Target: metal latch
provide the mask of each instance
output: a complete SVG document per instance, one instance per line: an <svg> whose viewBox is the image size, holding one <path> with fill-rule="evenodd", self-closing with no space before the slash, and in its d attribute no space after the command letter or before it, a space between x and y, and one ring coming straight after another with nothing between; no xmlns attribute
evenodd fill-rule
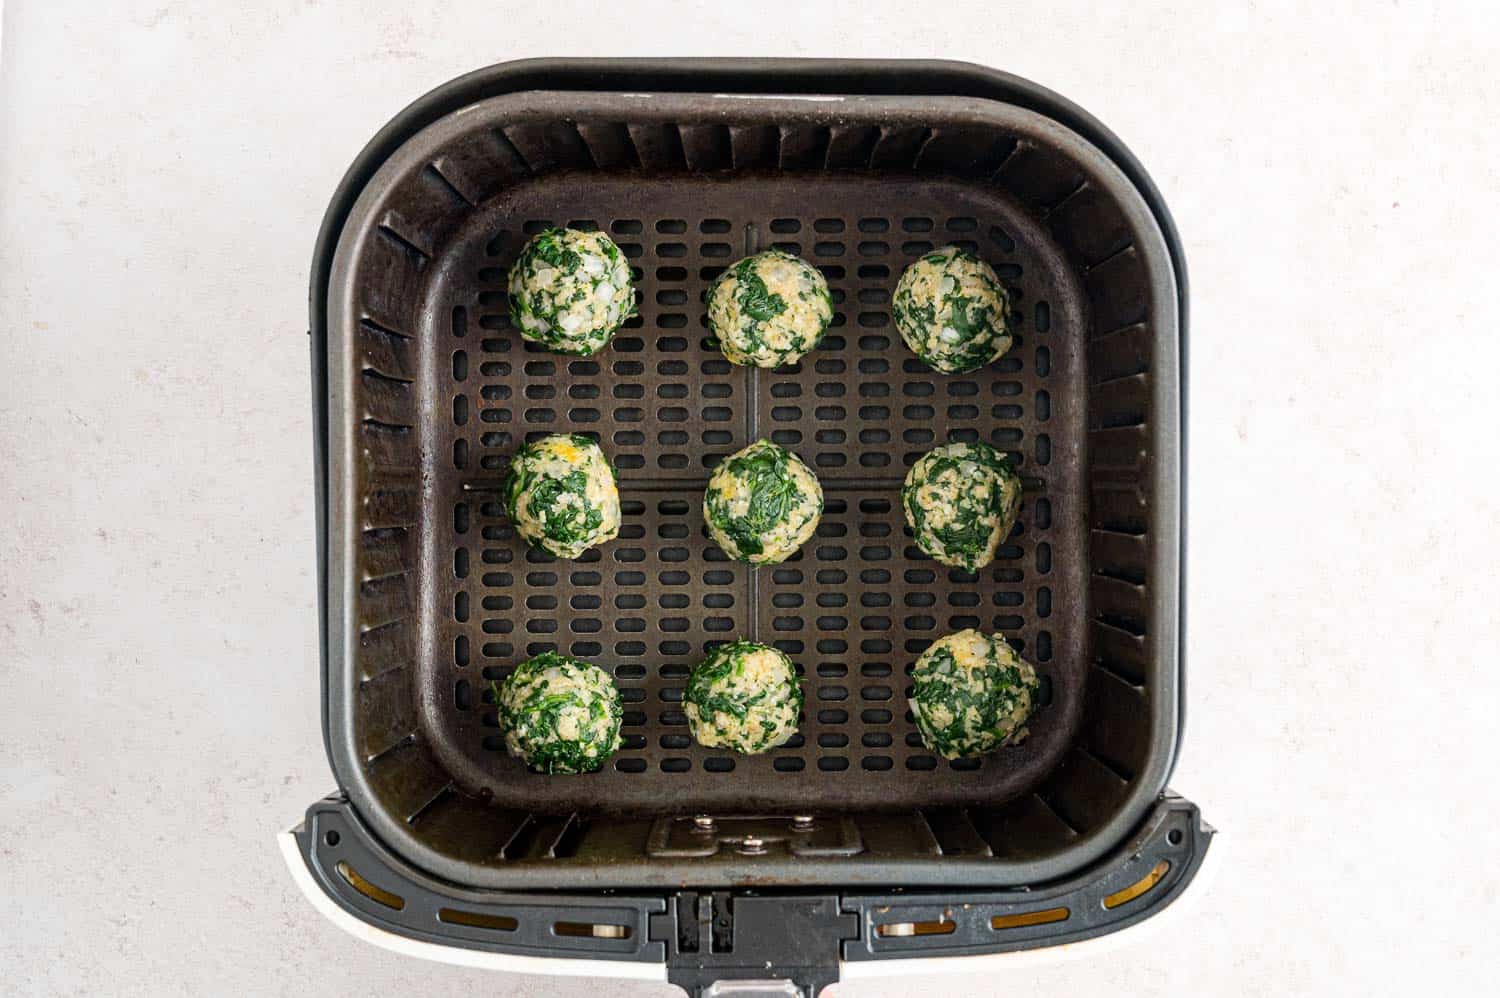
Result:
<svg viewBox="0 0 1500 998"><path fill-rule="evenodd" d="M701 998L801 998L804 993L796 983L788 979L771 979L761 980L746 979L742 980L719 980L701 990Z"/></svg>
<svg viewBox="0 0 1500 998"><path fill-rule="evenodd" d="M658 818L653 823L647 839L647 854L657 858L689 858L713 856L724 848L745 856L761 856L776 852L802 857L809 856L847 857L863 853L864 845L858 827L848 815L826 817L807 814L742 816L701 814Z"/></svg>

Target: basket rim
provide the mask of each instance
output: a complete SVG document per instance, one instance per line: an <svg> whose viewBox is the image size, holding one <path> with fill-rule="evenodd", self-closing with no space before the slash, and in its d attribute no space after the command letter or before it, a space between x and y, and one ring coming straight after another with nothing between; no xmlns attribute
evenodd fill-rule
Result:
<svg viewBox="0 0 1500 998"><path fill-rule="evenodd" d="M350 578L347 547L339 535L353 520L336 491L348 465L330 428L348 425L338 392L329 393L330 330L348 329L338 289L347 288L356 232L382 190L382 178L397 174L481 106L544 107L558 80L547 78L547 87L518 89L465 102L477 84L494 86L496 72L507 71L523 84L550 65L570 71L583 82L610 82L609 73L652 73L651 84L659 84L661 62L542 60L491 67L438 88L406 109L367 146L340 186L320 234L311 295L315 425L317 436L319 582L324 745L340 785L383 840L420 866L447 879L496 887L518 885L515 871L490 871L442 856L423 844L373 800L354 752L347 687L345 600L329 583ZM1160 634L1158 656L1176 666L1153 676L1174 703L1154 716L1150 763L1120 810L1102 826L1055 855L1040 860L970 859L901 860L896 868L869 860L858 881L951 885L959 868L965 883L1019 884L1052 880L1093 862L1131 829L1165 786L1180 744L1182 690L1181 621L1181 556L1178 550L1155 576L1170 584L1154 598L1178 621L1178 635ZM1181 352L1185 339L1185 289L1176 265L1175 232L1163 227L1153 205L1154 188L1145 189L1093 142L1056 118L1017 103L961 94L857 93L862 108L873 110L920 100L925 109L963 111L1012 127L1028 125L1082 157L1090 157L1121 199L1142 214L1135 220L1161 241L1147 248L1160 311L1152 321L1172 330ZM644 91L664 95L661 114L686 107L686 93L728 99L743 92L722 89L726 74L751 74L765 84L753 109L780 117L798 111L816 114L817 105L783 92L790 73L808 73L831 86L837 78L821 75L868 64L797 60L685 60L666 63L681 74L684 89ZM1155 485L1164 515L1156 529L1175 532L1181 545L1182 434L1163 426ZM853 881L850 860L820 863L798 860L798 879L830 883ZM1163 374L1156 391L1167 396L1162 412L1182 414L1185 366ZM615 103L624 97L619 91L565 88L569 105ZM609 887L659 881L668 871L656 860L639 881L618 870ZM884 68L924 66L938 76L972 68L950 63L880 63ZM332 345L337 371L342 348L336 336ZM992 74L1006 82L1025 84L1005 74ZM405 136L392 145L393 129ZM699 72L711 64L717 73Z"/></svg>

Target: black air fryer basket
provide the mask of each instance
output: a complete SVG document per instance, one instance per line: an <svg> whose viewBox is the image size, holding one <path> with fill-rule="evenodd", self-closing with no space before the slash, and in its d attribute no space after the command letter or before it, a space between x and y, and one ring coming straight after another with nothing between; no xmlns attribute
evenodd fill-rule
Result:
<svg viewBox="0 0 1500 998"><path fill-rule="evenodd" d="M1145 172L1113 135L1075 106L1024 80L964 64L802 61L561 61L509 63L456 79L407 108L367 146L336 192L318 241L311 292L322 611L324 733L340 792L312 806L294 835L296 872L327 910L356 918L373 938L441 946L472 963L483 954L599 961L583 967L665 977L693 991L726 980L789 980L812 993L857 962L1004 952L1088 939L1139 921L1173 901L1198 869L1212 836L1193 806L1165 790L1180 735L1185 272L1171 219ZM626 251L641 291L640 314L593 358L551 355L521 341L506 318L505 273L527 235L549 225L602 228ZM1025 742L981 759L942 761L924 748L905 709L911 663L933 638L967 626L1001 632L1040 672L1042 701ZM610 668L625 701L624 746L603 772L583 777L534 775L505 754L490 687L522 658L555 648ZM992 564L976 575L945 569L914 548L897 497L905 470L922 451L948 440L987 440L1010 454L1027 487L1019 524ZM501 513L498 489L509 453L528 437L563 430L596 434L619 469L624 523L618 540L568 562L527 551ZM954 242L993 264L1016 302L1016 346L984 371L938 376L906 350L890 321L890 288L909 261ZM837 315L822 346L796 366L772 371L730 366L708 339L702 293L733 259L773 246L807 257L828 277ZM714 462L762 436L795 449L820 475L827 508L815 539L786 564L754 568L727 560L702 529L700 497ZM765 756L733 756L694 744L679 703L688 670L713 644L739 635L779 646L800 666L807 704L798 736Z"/></svg>

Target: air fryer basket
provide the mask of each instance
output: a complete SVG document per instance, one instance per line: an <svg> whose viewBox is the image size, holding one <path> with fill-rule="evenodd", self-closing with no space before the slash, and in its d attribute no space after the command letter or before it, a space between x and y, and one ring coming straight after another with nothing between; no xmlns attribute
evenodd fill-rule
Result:
<svg viewBox="0 0 1500 998"><path fill-rule="evenodd" d="M327 375L325 736L347 809L332 840L369 842L385 861L471 890L872 885L971 890L1106 880L1085 871L1149 827L1176 848L1197 849L1198 822L1171 824L1186 805L1159 802L1176 748L1179 722L1179 272L1151 202L1118 162L1036 100L1005 102L938 85L953 66L928 66L927 96L860 94L860 76L825 66L827 89L795 82L816 67L733 68L763 85L724 93L725 73L641 72L610 64L559 64L556 87L492 88L457 80L447 109L391 137L338 227L325 289ZM942 761L922 747L905 708L911 662L932 639L963 626L1001 631L1043 675L1042 703L1025 742L981 760ZM505 272L529 232L562 224L606 230L634 265L641 312L594 358L551 355L521 341L506 319ZM582 778L533 775L503 752L490 686L522 658L553 648L610 668L625 700L624 748L603 772ZM1010 453L1027 487L1020 522L994 564L975 575L940 567L914 548L896 497L907 467L923 451L948 439L983 439ZM596 435L619 469L625 518L619 539L570 563L526 550L501 513L497 491L509 453L526 438L566 429ZM938 376L911 356L890 323L890 292L903 267L924 252L954 242L988 258L1014 295L1019 336L1005 358L971 375ZM823 345L793 368L766 372L728 365L709 339L701 297L709 281L740 255L774 246L805 256L828 276L837 316ZM828 508L816 538L785 565L753 568L728 561L705 537L699 505L713 463L760 436L794 448L821 476ZM692 743L679 705L686 673L711 644L741 636L779 645L801 666L808 704L798 738L763 757L730 756ZM870 74L877 92L897 86L892 75Z"/></svg>

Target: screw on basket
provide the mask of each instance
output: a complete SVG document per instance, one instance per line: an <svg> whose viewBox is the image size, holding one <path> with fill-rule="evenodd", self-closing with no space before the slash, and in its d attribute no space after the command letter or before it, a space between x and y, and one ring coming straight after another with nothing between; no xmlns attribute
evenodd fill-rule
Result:
<svg viewBox="0 0 1500 998"><path fill-rule="evenodd" d="M814 826L814 818L810 815L794 815L791 820L791 826L794 831L805 832L813 830Z"/></svg>
<svg viewBox="0 0 1500 998"><path fill-rule="evenodd" d="M693 818L694 831L701 833L712 833L715 829L715 821L711 816L705 815L698 815Z"/></svg>
<svg viewBox="0 0 1500 998"><path fill-rule="evenodd" d="M745 855L763 855L766 851L765 843L763 839L757 836L746 836L739 844L738 851Z"/></svg>

